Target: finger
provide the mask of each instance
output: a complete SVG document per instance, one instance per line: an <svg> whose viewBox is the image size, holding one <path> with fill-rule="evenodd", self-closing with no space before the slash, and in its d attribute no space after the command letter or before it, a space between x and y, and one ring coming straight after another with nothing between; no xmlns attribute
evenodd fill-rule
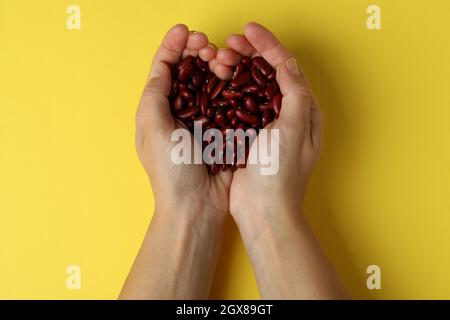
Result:
<svg viewBox="0 0 450 320"><path fill-rule="evenodd" d="M190 34L187 42L186 46L188 49L199 50L204 47L208 46L208 39L206 35L204 33L200 32L195 32Z"/></svg>
<svg viewBox="0 0 450 320"><path fill-rule="evenodd" d="M279 120L283 124L279 126L281 128L285 127L289 132L291 128L300 127L301 130L296 130L302 134L304 133L310 136L310 112L312 97L309 87L298 66L296 60L292 57L281 63L277 69L277 78L283 98L282 99L282 107Z"/></svg>
<svg viewBox="0 0 450 320"><path fill-rule="evenodd" d="M208 62L216 58L217 48L214 44L210 43L205 47L201 48L199 51L199 55L201 59Z"/></svg>
<svg viewBox="0 0 450 320"><path fill-rule="evenodd" d="M244 33L251 46L269 62L273 67L277 68L277 78L283 98L282 101L282 110L279 121L287 123L286 128L294 126L302 125L304 130L309 133L309 115L311 103L311 98L310 91L305 78L297 64L296 60L271 32L264 27L256 23L252 22L246 25L244 29Z"/></svg>
<svg viewBox="0 0 450 320"><path fill-rule="evenodd" d="M287 60L291 55L288 51L280 42L271 32L261 25L254 22L250 22L245 26L244 30L244 34L251 46L267 60L270 64L276 68L283 62Z"/></svg>
<svg viewBox="0 0 450 320"><path fill-rule="evenodd" d="M170 129L174 127L174 122L170 112L170 108L168 98L171 88L171 73L169 64L174 64L178 62L186 45L189 35L188 28L183 25L176 25L168 31L163 40L154 57L149 75L148 80L141 98L136 115L136 142L141 143L147 135L162 134L167 134Z"/></svg>
<svg viewBox="0 0 450 320"><path fill-rule="evenodd" d="M233 69L229 66L219 63L218 60L216 60L217 62L214 66L213 72L217 75L216 76L223 80L230 80L232 77L233 73Z"/></svg>
<svg viewBox="0 0 450 320"><path fill-rule="evenodd" d="M241 60L241 55L239 54L235 51L231 49L227 48L222 48L217 51L217 60L222 64L229 66L236 66Z"/></svg>
<svg viewBox="0 0 450 320"><path fill-rule="evenodd" d="M155 55L152 63L152 67L150 72L148 80L154 76L153 72L155 67L159 69L162 64L175 64L180 60L182 53L186 46L189 34L188 28L182 24L178 24L173 27L168 31L163 40Z"/></svg>
<svg viewBox="0 0 450 320"><path fill-rule="evenodd" d="M217 59L211 59L213 60L209 61L209 67L210 71L214 73L215 68L217 64Z"/></svg>
<svg viewBox="0 0 450 320"><path fill-rule="evenodd" d="M317 99L313 96L312 106L311 104L310 121L311 125L310 126L311 137L311 141L313 148L315 148L320 152L323 147L323 114L318 104Z"/></svg>
<svg viewBox="0 0 450 320"><path fill-rule="evenodd" d="M232 49L238 53L244 56L252 56L256 54L256 50L245 37L246 36L240 35L230 35L227 39L227 45Z"/></svg>
<svg viewBox="0 0 450 320"><path fill-rule="evenodd" d="M148 81L142 94L136 114L136 144L138 147L142 145L146 137L160 137L170 135L170 131L174 129L174 120L171 114L168 97L163 94L167 86L167 79L170 79L171 75L169 67L167 66L163 67L159 76L155 72L155 77L153 77Z"/></svg>
<svg viewBox="0 0 450 320"><path fill-rule="evenodd" d="M231 49L224 49L222 48L218 50L216 59L217 61L213 71L217 76L223 80L231 80L233 73L233 67L241 61L241 57L238 53Z"/></svg>
<svg viewBox="0 0 450 320"><path fill-rule="evenodd" d="M190 33L187 41L185 50L183 52L182 56L184 57L188 55L196 56L199 54L199 50L207 46L208 44L208 39L206 35L204 33L195 31Z"/></svg>

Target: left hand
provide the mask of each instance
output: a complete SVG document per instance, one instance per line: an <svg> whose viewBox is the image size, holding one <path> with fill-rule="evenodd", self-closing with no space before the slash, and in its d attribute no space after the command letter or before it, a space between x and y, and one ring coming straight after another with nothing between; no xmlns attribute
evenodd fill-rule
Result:
<svg viewBox="0 0 450 320"><path fill-rule="evenodd" d="M186 218L190 220L221 221L229 211L229 189L232 175L230 171L220 173L214 176L210 174L204 164L180 165L174 164L171 159L171 151L178 142L171 141L171 135L174 130L181 127L171 114L168 97L171 89L172 82L170 65L174 65L187 55L200 56L203 60L212 62L216 56L216 48L208 42L206 35L200 32L190 32L185 25L176 25L168 31L154 57L149 77L136 114L136 148L140 159L150 179L155 199L155 214L161 212L185 215L178 218Z"/></svg>

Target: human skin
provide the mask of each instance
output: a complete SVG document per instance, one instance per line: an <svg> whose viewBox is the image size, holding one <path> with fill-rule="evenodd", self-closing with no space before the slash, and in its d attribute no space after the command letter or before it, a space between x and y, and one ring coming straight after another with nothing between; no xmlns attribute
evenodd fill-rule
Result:
<svg viewBox="0 0 450 320"><path fill-rule="evenodd" d="M210 61L216 57L216 49L208 44L208 38L201 32L192 33L183 25L175 25L166 35L153 60L149 76L136 115L136 146L137 152L151 182L155 200L155 209L153 218L140 250L120 295L120 299L207 299L221 245L224 219L229 210L229 189L232 176L231 172L222 172L215 176L210 175L204 165L175 165L170 158L171 150L178 142L171 141L171 133L182 126L171 117L168 97L171 86L171 75L170 66L186 55L199 55L205 60Z"/></svg>
<svg viewBox="0 0 450 320"><path fill-rule="evenodd" d="M292 56L270 31L255 23L248 23L242 35L231 35L227 40L228 48L216 50L208 44L208 40L203 33L191 34L184 25L177 25L168 32L155 56L147 83L136 116L136 146L141 161L149 176L155 197L155 209L154 216L135 262L120 295L124 299L188 299L207 298L222 241L224 220L229 211L238 226L253 267L262 298L275 299L336 299L345 298L343 291L303 215L303 201L309 176L320 154L322 146L322 114L305 77ZM223 79L230 79L232 72L232 67L238 63L241 55L249 56L262 55L277 71L277 79L283 96L281 116L267 128L279 129L280 138L280 164L278 173L268 176L260 175L260 164L248 165L246 169L222 172L215 176L210 175L204 165L174 165L170 159L170 151L176 143L170 141L171 132L180 125L172 118L167 97L170 91L171 82L169 64L174 64L187 54L197 55L209 62L211 70Z"/></svg>
<svg viewBox="0 0 450 320"><path fill-rule="evenodd" d="M323 116L306 78L295 59L270 31L256 23L250 23L245 26L243 35L230 35L227 40L228 48L219 50L215 65L215 71L223 78L229 78L237 56L242 55L249 56L262 55L277 71L277 80L283 95L281 116L267 127L271 129L278 129L280 150L279 171L273 175L260 175L261 164L249 164L245 170L239 170L234 173L230 190L230 212L238 226L253 267L262 298L273 299L338 299L345 298L344 292L303 215L303 201L309 177L322 149L322 139ZM255 153L256 149L252 148L249 154Z"/></svg>

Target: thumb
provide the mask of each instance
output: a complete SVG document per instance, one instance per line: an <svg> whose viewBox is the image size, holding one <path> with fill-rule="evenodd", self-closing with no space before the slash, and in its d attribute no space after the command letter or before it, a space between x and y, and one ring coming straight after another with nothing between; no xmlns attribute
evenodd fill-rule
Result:
<svg viewBox="0 0 450 320"><path fill-rule="evenodd" d="M285 129L291 132L294 127L296 132L309 132L310 120L310 112L312 97L307 81L297 63L295 58L291 57L279 64L277 71L277 80L279 84L281 92L283 96L282 101L282 106L279 119L278 120L280 129Z"/></svg>
<svg viewBox="0 0 450 320"><path fill-rule="evenodd" d="M186 45L189 35L189 29L184 25L179 24L173 27L168 31L163 40L154 57L148 79L139 104L136 114L136 145L141 146L145 138L166 136L176 126L170 113L170 109L168 97L170 93L171 85L171 71L169 65L178 62Z"/></svg>
<svg viewBox="0 0 450 320"><path fill-rule="evenodd" d="M146 84L142 94L136 114L136 126L137 142L142 141L145 136L155 135L167 135L167 132L174 127L174 121L171 115L170 110L169 101L167 97L170 90L171 78L171 74L169 66L163 62L155 61L152 67L149 78Z"/></svg>

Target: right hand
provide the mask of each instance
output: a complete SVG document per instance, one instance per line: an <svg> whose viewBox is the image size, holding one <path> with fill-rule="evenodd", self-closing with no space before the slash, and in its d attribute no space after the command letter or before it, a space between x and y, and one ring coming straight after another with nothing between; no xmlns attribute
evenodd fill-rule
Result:
<svg viewBox="0 0 450 320"><path fill-rule="evenodd" d="M274 175L260 175L260 164L253 165L249 164L246 169L237 170L233 176L230 192L230 212L243 232L248 224L254 225L255 222L271 213L275 214L283 208L290 208L298 212L302 206L306 187L311 172L320 155L322 146L322 114L305 78L292 55L283 46L270 31L257 23L250 23L245 26L244 35L231 35L227 40L228 48L219 50L214 66L217 73L224 78L231 76L231 68L238 60L237 55L249 56L262 55L277 71L277 79L283 96L280 117L270 124L267 128L279 129L280 145L279 172ZM253 146L250 151L250 155L256 151Z"/></svg>

